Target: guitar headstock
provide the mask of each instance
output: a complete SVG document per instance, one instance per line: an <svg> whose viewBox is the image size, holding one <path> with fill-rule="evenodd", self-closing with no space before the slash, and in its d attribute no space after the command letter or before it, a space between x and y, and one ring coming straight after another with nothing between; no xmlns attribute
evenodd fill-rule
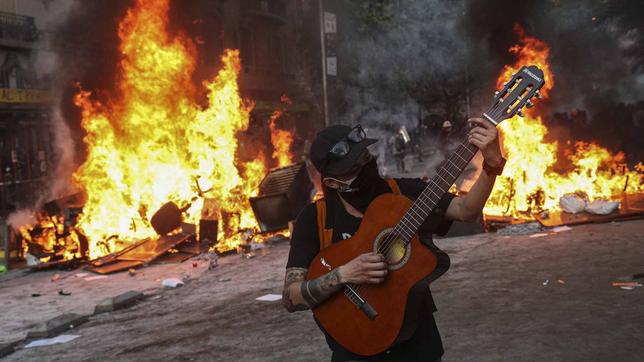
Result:
<svg viewBox="0 0 644 362"><path fill-rule="evenodd" d="M496 125L504 120L512 117L517 114L523 116L522 112L523 107L529 108L533 106L532 98L542 98L538 90L545 84L543 72L534 64L529 66L523 66L518 72L513 74L511 79L505 83L502 89L495 92L494 103L490 108L483 116L491 122Z"/></svg>

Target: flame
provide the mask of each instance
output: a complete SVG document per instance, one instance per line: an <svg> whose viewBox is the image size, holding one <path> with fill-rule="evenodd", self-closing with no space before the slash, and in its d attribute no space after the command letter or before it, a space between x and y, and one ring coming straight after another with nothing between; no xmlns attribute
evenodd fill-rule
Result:
<svg viewBox="0 0 644 362"><path fill-rule="evenodd" d="M526 117L516 117L501 124L500 128L507 161L503 174L498 179L483 212L488 215L505 215L529 217L531 213L543 210L559 210L559 199L563 194L584 191L590 199L610 198L625 192L629 193L642 191L643 176L641 163L636 166L636 170L629 170L623 153L612 154L606 149L594 143L575 142L574 151L566 156L573 167L565 173L554 172L554 166L557 161L559 143L545 141L547 130L543 124L540 116L536 115L533 108L527 112ZM546 85L540 90L543 97L547 97L554 84L554 77L548 61L549 51L547 44L540 40L526 35L523 29L517 24L515 30L519 37L519 44L513 46L508 50L517 57L515 64L504 67L497 80L498 88L524 65L536 64L544 73Z"/></svg>
<svg viewBox="0 0 644 362"><path fill-rule="evenodd" d="M237 134L247 129L253 104L240 98L237 80L240 69L240 56L237 50L226 49L221 59L223 66L214 79L203 83L203 89L198 89L190 82L196 63L196 50L191 40L180 34L170 38L166 30L169 0L137 0L121 22L118 30L121 54L118 94L111 99L100 100L92 92L80 89L74 103L80 108L88 153L86 161L74 174L74 180L87 195L87 201L77 223L89 240L89 256L93 258L114 251L117 247L115 238L106 243L110 235L118 235L119 240L128 242L156 235L148 220L164 203L171 201L185 209L184 221L197 223L205 198L217 200L221 242L216 247L221 251L233 248L241 240L237 230L256 228L256 224L248 200L249 196L255 194L259 184L266 172L263 153L251 162L243 163L235 159L238 147ZM207 104L203 107L196 99L200 90L207 93Z"/></svg>
<svg viewBox="0 0 644 362"><path fill-rule="evenodd" d="M278 162L278 167L282 167L290 165L293 163L293 156L290 150L294 137L293 132L277 128L276 122L284 114L284 109L275 109L269 119L269 126L271 133L271 141L274 150L272 156L273 159ZM284 95L281 98L282 103L290 105L291 103L290 99Z"/></svg>

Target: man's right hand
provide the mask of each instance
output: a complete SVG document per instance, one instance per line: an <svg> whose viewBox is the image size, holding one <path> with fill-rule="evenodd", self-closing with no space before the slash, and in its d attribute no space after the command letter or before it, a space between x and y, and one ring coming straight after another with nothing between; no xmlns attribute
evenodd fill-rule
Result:
<svg viewBox="0 0 644 362"><path fill-rule="evenodd" d="M360 255L346 264L339 267L340 279L341 283L364 284L378 284L383 282L388 272L384 256L380 254L368 253Z"/></svg>

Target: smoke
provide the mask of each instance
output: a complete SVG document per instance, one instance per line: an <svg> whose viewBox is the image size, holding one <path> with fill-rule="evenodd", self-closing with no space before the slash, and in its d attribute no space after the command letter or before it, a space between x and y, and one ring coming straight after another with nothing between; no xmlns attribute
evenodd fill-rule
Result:
<svg viewBox="0 0 644 362"><path fill-rule="evenodd" d="M551 64L555 78L555 85L549 102L553 109L569 110L575 108L584 108L593 112L597 110L597 98L606 98L613 102L622 101L631 102L644 98L644 88L641 83L641 78L632 76L632 59L626 56L626 51L640 38L636 29L624 29L614 21L605 21L606 7L605 2L594 2L582 0L557 1L543 1L531 0L518 2L509 0L493 1L471 0L466 2L467 8L462 23L469 42L480 44L482 53L476 57L486 59L488 67L499 69L503 65L511 62L507 49L517 41L516 37L512 31L513 24L518 23L525 28L528 35L545 41L551 48ZM484 82L493 82L498 73L492 72L486 77L483 73Z"/></svg>
<svg viewBox="0 0 644 362"><path fill-rule="evenodd" d="M415 127L419 113L442 107L439 102L443 90L453 88L453 84L464 80L466 75L466 44L458 29L462 8L452 3L435 0L428 1L403 0L389 3L382 8L374 10L370 2L351 2L347 6L347 15L341 27L339 56L343 70L341 76L343 105L340 110L344 123L359 123L375 126L385 123L402 124Z"/></svg>

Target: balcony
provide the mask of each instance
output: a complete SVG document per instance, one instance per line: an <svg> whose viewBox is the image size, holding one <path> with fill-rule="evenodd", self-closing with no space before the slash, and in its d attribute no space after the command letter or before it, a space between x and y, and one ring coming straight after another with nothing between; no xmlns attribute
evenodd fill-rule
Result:
<svg viewBox="0 0 644 362"><path fill-rule="evenodd" d="M0 45L4 46L24 48L34 48L35 44L34 43L40 39L40 32L36 27L35 22L33 17L14 14L0 11Z"/></svg>
<svg viewBox="0 0 644 362"><path fill-rule="evenodd" d="M242 8L246 10L248 14L270 20L279 24L283 25L288 23L286 7L282 0L247 0L242 4Z"/></svg>

